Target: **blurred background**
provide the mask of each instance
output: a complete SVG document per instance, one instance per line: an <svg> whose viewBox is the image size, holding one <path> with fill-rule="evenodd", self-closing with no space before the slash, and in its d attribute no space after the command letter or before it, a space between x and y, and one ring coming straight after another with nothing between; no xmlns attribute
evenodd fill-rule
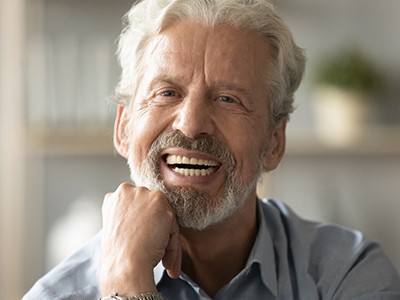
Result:
<svg viewBox="0 0 400 300"><path fill-rule="evenodd" d="M115 56L116 41L122 26L121 18L133 2L128 0L0 0L0 235L2 242L0 249L0 290L6 299L18 299L42 275L86 240L101 227L100 207L105 193L112 191L123 181L129 180L129 173L124 160L115 154L112 144L112 125L116 107L108 102L120 73ZM379 241L396 266L400 270L400 83L400 18L400 2L396 0L338 0L334 1L304 0L299 1L279 0L274 5L289 24L298 44L305 48L309 59L307 73L296 98L296 110L289 125L287 155L279 169L265 176L258 187L260 196L277 198L286 202L305 218L336 223L363 231L370 238Z"/></svg>

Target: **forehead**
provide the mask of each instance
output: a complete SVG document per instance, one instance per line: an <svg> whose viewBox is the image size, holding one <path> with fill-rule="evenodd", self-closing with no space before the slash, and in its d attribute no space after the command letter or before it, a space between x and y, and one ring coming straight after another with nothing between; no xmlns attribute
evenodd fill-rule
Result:
<svg viewBox="0 0 400 300"><path fill-rule="evenodd" d="M270 47L266 40L254 32L244 30L240 30L229 25L221 25L214 27L206 27L196 22L180 21L168 27L152 39L148 45L146 58L147 64L146 72L158 72L180 76L187 76L201 73L209 80L225 80L236 81L260 84L260 80L266 81L266 77L270 58Z"/></svg>

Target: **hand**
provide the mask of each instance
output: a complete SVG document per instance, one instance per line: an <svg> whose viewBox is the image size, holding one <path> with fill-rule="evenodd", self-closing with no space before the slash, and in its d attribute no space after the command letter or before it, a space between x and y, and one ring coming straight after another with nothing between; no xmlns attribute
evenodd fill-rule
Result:
<svg viewBox="0 0 400 300"><path fill-rule="evenodd" d="M115 292L126 295L133 295L156 290L153 274L153 269L161 260L170 277L176 278L180 275L182 253L180 242L179 229L172 209L163 193L156 191L151 191L143 187L136 187L127 183L122 183L114 193L107 194L104 201L102 210L103 218L103 232L100 277L101 295L109 295Z"/></svg>

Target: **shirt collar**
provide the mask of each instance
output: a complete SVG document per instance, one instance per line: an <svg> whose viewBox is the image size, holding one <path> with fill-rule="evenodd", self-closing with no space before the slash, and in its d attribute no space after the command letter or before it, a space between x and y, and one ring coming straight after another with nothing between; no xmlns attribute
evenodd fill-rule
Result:
<svg viewBox="0 0 400 300"><path fill-rule="evenodd" d="M261 272L261 276L264 284L269 288L272 293L276 296L278 288L277 285L277 278L274 247L272 239L269 231L266 224L266 217L263 209L261 200L258 200L257 206L259 221L259 228L256 239L251 252L247 263L246 268L251 266L256 263L259 264Z"/></svg>
<svg viewBox="0 0 400 300"><path fill-rule="evenodd" d="M260 265L261 275L263 283L264 283L276 297L277 293L277 279L275 259L274 249L272 239L266 224L264 211L260 200L258 200L257 206L259 221L259 228L256 239L246 265L246 269L250 267L255 263ZM160 282L165 273L165 269L162 264L162 261L154 268L154 277L156 285Z"/></svg>
<svg viewBox="0 0 400 300"><path fill-rule="evenodd" d="M161 260L156 267L154 269L154 276L155 284L157 285L161 280L164 274L165 268L163 266Z"/></svg>

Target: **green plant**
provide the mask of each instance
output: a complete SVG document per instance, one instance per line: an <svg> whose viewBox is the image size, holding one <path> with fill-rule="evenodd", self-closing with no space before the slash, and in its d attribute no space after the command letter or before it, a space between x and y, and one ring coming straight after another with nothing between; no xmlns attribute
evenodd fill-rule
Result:
<svg viewBox="0 0 400 300"><path fill-rule="evenodd" d="M380 88L382 81L381 76L369 59L364 56L358 51L353 49L344 51L334 56L324 60L317 69L316 78L316 83L320 85L333 85L345 89L358 90L363 92L372 93L376 92Z"/></svg>

